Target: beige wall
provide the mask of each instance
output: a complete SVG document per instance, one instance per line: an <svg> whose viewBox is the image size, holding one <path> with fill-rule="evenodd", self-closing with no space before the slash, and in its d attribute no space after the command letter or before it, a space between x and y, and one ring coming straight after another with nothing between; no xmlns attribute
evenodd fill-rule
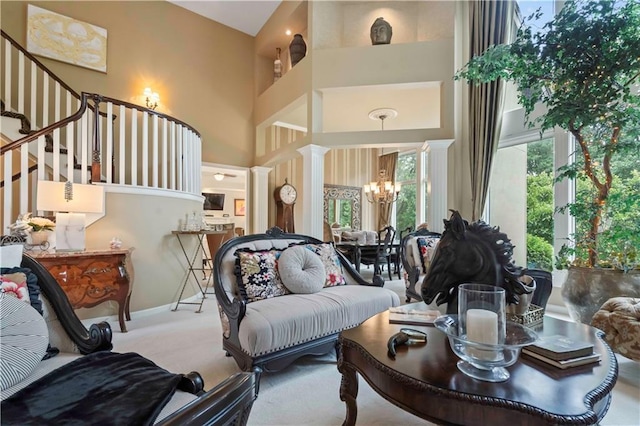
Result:
<svg viewBox="0 0 640 426"><path fill-rule="evenodd" d="M455 6L454 2L446 1L395 1L358 2L326 1L315 2L312 9L315 26L312 39L313 47L317 49L341 47L362 46L371 45L370 29L376 18L383 17L392 27L392 43L397 44L448 38L453 38L453 25L450 25L454 16Z"/></svg>
<svg viewBox="0 0 640 426"><path fill-rule="evenodd" d="M362 188L365 183L368 183L377 177L378 168L379 150L376 148L364 148L360 149L333 149L325 154L324 162L324 184L328 184L352 186ZM377 204L368 203L362 191L361 208L361 229L366 230L377 230Z"/></svg>
<svg viewBox="0 0 640 426"><path fill-rule="evenodd" d="M118 99L139 103L145 102L140 97L144 88L150 86L161 95L161 104L158 110L181 120L196 128L203 136L203 161L242 166L253 166L254 148L254 134L252 120L254 89L254 61L252 37L212 21L165 1L60 1L50 2L34 1L30 4L105 28L108 32L107 74L48 59L37 57L49 68L76 91L94 92ZM3 30L26 48L26 34L27 2L15 1L2 1L1 25Z"/></svg>
<svg viewBox="0 0 640 426"><path fill-rule="evenodd" d="M489 196L488 200L490 208L488 223L494 226L499 226L501 231L506 233L514 246L513 259L517 265L526 266L527 255L526 251L527 213L527 183L526 179L527 161L527 145L516 145L516 146L500 149L496 153L492 169Z"/></svg>
<svg viewBox="0 0 640 426"><path fill-rule="evenodd" d="M122 240L124 248L134 248L132 255L132 262L134 269L134 278L130 309L134 312L155 307L173 304L177 301L181 284L186 274L187 263L176 236L170 232L179 228L179 221L184 219L185 215L202 209L202 203L198 197L185 194L180 198L176 198L174 192L159 190L149 190L144 193L117 193L121 188L114 186L106 194L106 216L87 228L86 245L88 250L106 250L109 246L109 242L115 235ZM95 318L101 316L117 315L117 303L109 302L90 309L80 309L77 314L82 318ZM187 236L184 243L189 254L193 255L197 242L192 236ZM183 295L183 300L196 294L198 287L191 281L187 286ZM181 309L198 309L192 305L181 305ZM135 320L127 328L135 330Z"/></svg>

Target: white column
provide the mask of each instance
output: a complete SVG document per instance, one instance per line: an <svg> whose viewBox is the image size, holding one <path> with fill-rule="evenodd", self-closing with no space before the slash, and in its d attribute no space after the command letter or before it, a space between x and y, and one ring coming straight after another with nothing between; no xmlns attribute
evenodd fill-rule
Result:
<svg viewBox="0 0 640 426"><path fill-rule="evenodd" d="M449 218L448 209L448 149L454 140L439 140L437 141L426 141L427 146L426 151L428 155L427 180L427 219L429 230L440 233L444 231L443 219Z"/></svg>
<svg viewBox="0 0 640 426"><path fill-rule="evenodd" d="M427 213L426 196L428 189L428 183L426 163L426 152L423 150L427 149L426 144L423 147L416 149L416 174L417 178L416 183L416 222L414 225L414 230L419 225L427 220Z"/></svg>
<svg viewBox="0 0 640 426"><path fill-rule="evenodd" d="M302 219L301 227L296 229L296 233L308 235L322 240L323 234L324 170L324 154L329 151L329 148L311 144L296 150L303 155L303 175L302 198L302 209Z"/></svg>
<svg viewBox="0 0 640 426"><path fill-rule="evenodd" d="M268 229L268 210L269 202L268 175L272 168L257 166L250 169L252 177L251 182L251 195L250 203L247 207L251 213L251 228L247 230L246 234L263 233Z"/></svg>

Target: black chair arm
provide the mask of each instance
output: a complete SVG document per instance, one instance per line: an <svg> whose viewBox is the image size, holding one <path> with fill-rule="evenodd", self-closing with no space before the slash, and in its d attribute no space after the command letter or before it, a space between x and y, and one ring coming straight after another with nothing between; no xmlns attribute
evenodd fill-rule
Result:
<svg viewBox="0 0 640 426"><path fill-rule="evenodd" d="M203 425L218 426L231 424L241 426L246 425L253 403L257 397L257 383L256 374L252 372L242 372L231 376L215 387L160 421L155 425L164 426L196 426Z"/></svg>
<svg viewBox="0 0 640 426"><path fill-rule="evenodd" d="M93 324L88 330L76 315L68 298L58 283L44 266L31 256L25 253L22 258L21 267L30 269L32 273L36 275L41 292L48 300L65 331L77 346L81 354L87 354L103 350L112 350L112 331L110 325L106 322L102 322L98 324Z"/></svg>

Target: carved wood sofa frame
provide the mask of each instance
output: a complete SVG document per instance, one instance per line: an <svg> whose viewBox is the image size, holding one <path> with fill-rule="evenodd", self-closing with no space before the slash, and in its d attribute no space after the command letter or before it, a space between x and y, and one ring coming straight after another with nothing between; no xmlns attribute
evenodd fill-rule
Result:
<svg viewBox="0 0 640 426"><path fill-rule="evenodd" d="M257 396L257 376L253 373L239 373L230 377L209 391L204 392L204 381L198 372L185 373L178 389L199 396L155 424L164 426L193 425L245 425L253 403ZM100 351L108 351L112 349L112 330L107 322L94 323L88 330L75 313L65 293L47 269L34 258L24 253L20 266L31 270L37 277L42 297L46 298L67 335L77 346L80 353L84 355Z"/></svg>
<svg viewBox="0 0 640 426"><path fill-rule="evenodd" d="M260 375L263 371L270 372L281 370L299 358L306 355L321 355L334 350L338 356L338 333L325 336L277 351L254 357L243 351L239 338L240 325L246 313L247 305L246 301L238 297L230 299L222 283L224 274L230 272L220 267L225 256L232 255L238 247L246 243L268 239L275 240L289 240L314 244L324 243L320 240L309 236L284 232L279 227L273 227L264 234L251 234L229 240L222 245L215 256L214 265L214 290L220 309L227 316L229 323L229 337L223 336L223 348L228 356L232 356L243 371L253 371ZM366 281L353 267L343 254L336 250L345 275L349 275L358 285L377 287L383 287L385 281L379 276L374 276L371 282Z"/></svg>
<svg viewBox="0 0 640 426"><path fill-rule="evenodd" d="M416 231L408 233L402 237L399 249L400 249L400 256L403 267L406 270L407 278L409 284L406 289L406 301L407 303L414 299L418 301L423 301L422 296L418 293L414 291L415 285L420 278L425 276L425 274L421 274L421 267L413 265L413 262L410 263L407 257L407 247L410 239L418 237L441 237L440 233L430 231L426 229L420 229Z"/></svg>

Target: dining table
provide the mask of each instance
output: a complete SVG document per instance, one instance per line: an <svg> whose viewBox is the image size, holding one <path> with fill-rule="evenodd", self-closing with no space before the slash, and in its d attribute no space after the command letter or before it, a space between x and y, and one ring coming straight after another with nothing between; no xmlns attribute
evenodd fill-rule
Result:
<svg viewBox="0 0 640 426"><path fill-rule="evenodd" d="M354 266L357 272L360 272L361 262L363 254L366 256L369 255L374 256L378 248L378 243L368 244L360 243L356 241L342 241L335 244L336 249L340 251ZM399 254L400 242L399 240L395 240L390 243L392 251L396 253L393 264L396 272L399 270L400 266Z"/></svg>

